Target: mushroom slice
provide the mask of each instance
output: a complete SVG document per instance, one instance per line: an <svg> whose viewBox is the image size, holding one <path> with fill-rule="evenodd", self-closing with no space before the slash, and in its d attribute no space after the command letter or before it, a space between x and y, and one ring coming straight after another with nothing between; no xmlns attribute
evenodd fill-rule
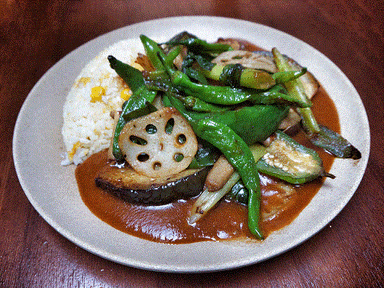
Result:
<svg viewBox="0 0 384 288"><path fill-rule="evenodd" d="M160 178L179 173L188 167L197 151L198 145L195 133L189 124L175 108L167 107L150 114L138 118L131 121L126 124L121 132L119 139L119 146L124 155L126 160L135 171L146 176L151 177Z"/></svg>
<svg viewBox="0 0 384 288"><path fill-rule="evenodd" d="M222 65L233 64L240 64L244 66L244 67L262 70L272 73L278 72L277 68L274 62L272 53L271 52L272 57L271 58L267 51L254 51L254 52L242 50L236 50L232 51L222 52L219 56L212 60L212 62L218 64Z"/></svg>
<svg viewBox="0 0 384 288"><path fill-rule="evenodd" d="M292 108L290 108L289 111L288 115L284 118L280 124L279 123L278 129L281 130L290 135L294 135L300 128L299 123L300 125L301 118L299 114Z"/></svg>
<svg viewBox="0 0 384 288"><path fill-rule="evenodd" d="M248 68L263 70L272 73L278 72L277 68L274 61L273 54L269 51L252 51L254 52L239 50L229 51L221 53L219 56L212 60L212 62L220 65L235 64L240 64ZM319 84L315 77L309 72L308 72L299 78L299 79L303 84L306 94L310 99L315 95L319 87ZM294 70L301 70L302 66L292 59L286 56Z"/></svg>

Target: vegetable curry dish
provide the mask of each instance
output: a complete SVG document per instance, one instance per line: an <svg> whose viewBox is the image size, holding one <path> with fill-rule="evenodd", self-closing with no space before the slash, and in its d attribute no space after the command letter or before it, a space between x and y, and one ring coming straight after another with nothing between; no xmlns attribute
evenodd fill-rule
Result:
<svg viewBox="0 0 384 288"><path fill-rule="evenodd" d="M163 243L189 243L201 241L236 240L242 239L262 241L271 233L291 223L308 204L328 177L330 182L337 176L329 173L335 157L341 158L360 159L360 153L354 146L341 136L337 111L331 99L312 73L276 48L266 51L243 39L219 38L213 44L185 31L161 43L141 34L139 41L143 49L129 62L113 52L104 57L120 88L114 93L123 99L117 108L104 103L100 111L107 114L112 124L106 144L90 153L83 149L81 154L85 158L77 163L76 177L82 200L96 216L117 229L137 237ZM104 86L93 87L88 99L94 106L106 101ZM74 136L67 152L67 165L80 151L81 141Z"/></svg>

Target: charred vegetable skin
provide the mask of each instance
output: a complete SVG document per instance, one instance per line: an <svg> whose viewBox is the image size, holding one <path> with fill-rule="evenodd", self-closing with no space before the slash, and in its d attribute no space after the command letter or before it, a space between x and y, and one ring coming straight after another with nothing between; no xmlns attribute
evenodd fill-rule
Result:
<svg viewBox="0 0 384 288"><path fill-rule="evenodd" d="M354 147L351 143L337 133L326 127L322 125L319 125L320 130L318 134L313 135L310 139L313 144L324 149L328 151L337 157L344 158L360 159L361 155L360 151Z"/></svg>

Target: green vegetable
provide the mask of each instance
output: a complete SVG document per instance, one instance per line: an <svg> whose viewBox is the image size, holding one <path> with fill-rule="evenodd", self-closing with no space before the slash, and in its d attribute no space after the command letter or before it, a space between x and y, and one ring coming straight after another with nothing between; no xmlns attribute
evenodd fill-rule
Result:
<svg viewBox="0 0 384 288"><path fill-rule="evenodd" d="M325 172L322 161L317 152L302 145L281 131L277 130L275 133L276 137L267 148L263 157L257 163L257 170L263 173L283 180L289 183L296 184L301 184L309 182L319 177L326 176L331 178L335 178L333 175Z"/></svg>
<svg viewBox="0 0 384 288"><path fill-rule="evenodd" d="M140 39L142 43L145 50L147 56L156 70L161 70L164 68L162 63L159 59L157 55L157 53L159 53L164 57L165 61L168 65L172 64L174 59L180 54L181 50L181 48L177 46L172 49L167 53L169 54L164 53L163 49L159 46L159 44L148 37L144 35L140 35Z"/></svg>
<svg viewBox="0 0 384 288"><path fill-rule="evenodd" d="M211 62L210 57L209 57L201 55L195 55L194 53L190 52L183 59L181 71L191 78L191 80L196 81L202 84L208 84L208 82L204 74L201 70L202 69L196 69L196 65L194 65L196 61L198 63L200 67L205 67L203 68L209 70L215 65Z"/></svg>
<svg viewBox="0 0 384 288"><path fill-rule="evenodd" d="M168 73L163 70L158 70L150 72L149 72L145 74L145 83L148 89L151 90L166 92L175 93L180 93L172 83Z"/></svg>
<svg viewBox="0 0 384 288"><path fill-rule="evenodd" d="M172 83L176 86L177 89L188 95L196 97L210 103L222 105L234 105L249 101L259 104L289 104L301 107L310 107L311 103L305 102L290 96L291 95L275 91L274 93L265 94L265 92L258 92L257 90L232 88L227 86L222 86L206 85L192 82L187 75L179 71L176 71L172 69L167 69L167 72L170 74Z"/></svg>
<svg viewBox="0 0 384 288"><path fill-rule="evenodd" d="M240 64L229 64L224 66L222 65L215 65L212 69L203 71L205 75L209 78L218 81L220 81L223 85L227 85L233 88L248 87L246 88L260 89L264 90L273 87L276 83L275 79L267 72L259 70L253 69L245 68Z"/></svg>
<svg viewBox="0 0 384 288"><path fill-rule="evenodd" d="M301 107L309 107L311 103L303 102L299 99L294 98L287 94L276 91L267 94L259 93L255 90L243 90L226 86L218 86L195 83L183 72L175 70L166 62L163 54L158 51L157 55L167 73L170 75L172 83L178 91L179 90L185 94L196 97L213 104L226 105L234 105L249 101L260 104L287 104L297 105Z"/></svg>
<svg viewBox="0 0 384 288"><path fill-rule="evenodd" d="M140 35L140 39L142 43L145 50L147 56L156 70L160 70L164 68L162 63L157 56L157 53L161 53L165 59L165 55L163 51L158 45L157 43L146 36L144 35Z"/></svg>
<svg viewBox="0 0 384 288"><path fill-rule="evenodd" d="M303 68L299 71L291 71L277 72L272 75L273 79L275 79L276 83L281 84L286 83L293 80L297 79L303 75L307 72L307 68Z"/></svg>
<svg viewBox="0 0 384 288"><path fill-rule="evenodd" d="M181 101L171 96L169 97L170 103L188 120L194 131L197 125L200 120L209 120L226 125L232 129L237 134L249 145L250 145L256 142L262 142L275 131L280 123L286 116L290 107L273 105L256 105L243 107L239 109L213 113L201 113L187 110Z"/></svg>
<svg viewBox="0 0 384 288"><path fill-rule="evenodd" d="M249 101L255 104L283 104L290 105L294 107L296 106L301 107L307 107L307 103L302 102L298 101L289 94L288 94L286 90L283 86L279 85L276 85L268 90L267 90L253 94Z"/></svg>
<svg viewBox="0 0 384 288"><path fill-rule="evenodd" d="M118 144L119 136L121 131L127 122L133 119L141 116L145 113L150 112L145 110L140 110L148 106L147 102L148 103L152 103L156 95L156 91L150 91L145 84L144 79L140 71L136 69L131 66L120 61L114 57L110 55L108 58L110 65L117 73L126 83L130 88L133 93L131 97L125 103L121 114L116 125L113 138L113 154L117 161L123 161L124 159L123 155ZM139 110L138 114L133 112Z"/></svg>
<svg viewBox="0 0 384 288"><path fill-rule="evenodd" d="M248 146L233 130L227 126L210 120L202 120L198 122L195 133L201 138L209 142L220 150L235 169L239 173L244 184L247 188L249 192L248 205L248 225L250 232L258 238L263 240L263 236L259 226L260 212L260 199L261 195L259 174L258 174L255 161L251 152Z"/></svg>
<svg viewBox="0 0 384 288"><path fill-rule="evenodd" d="M302 118L304 128L310 135L317 133L321 130L320 129L316 120L309 106L304 108L299 108L297 109L300 114ZM310 101L305 93L304 88L301 82L297 80L291 80L293 81L286 82L285 86L290 94L298 100L308 103L310 103ZM278 48L273 48L272 51L276 65L280 72L292 71L293 70L288 61L277 49Z"/></svg>
<svg viewBox="0 0 384 288"><path fill-rule="evenodd" d="M270 88L277 84L282 84L293 80L298 78L303 75L308 71L305 67L300 71L293 71L279 72L272 74L265 71L243 67L243 65L239 64L229 64L224 66L222 65L216 65L210 69L204 68L203 73L209 78L214 80L219 81L224 85L232 86L230 87L234 88L238 88L243 87L256 89L261 90L265 90Z"/></svg>
<svg viewBox="0 0 384 288"><path fill-rule="evenodd" d="M177 47L173 47L166 55L165 60L168 65L172 65L174 60L180 55L182 48L181 50L181 46L175 46Z"/></svg>
<svg viewBox="0 0 384 288"><path fill-rule="evenodd" d="M312 143L317 146L326 150L331 153L336 157L357 159L361 158L361 154L358 150L339 134L323 126L318 124L310 108L306 107L307 108L297 108L297 110L301 116L303 128L308 135ZM297 80L292 80L284 84L291 95L303 101L307 100L309 103L309 100L305 93L301 82ZM277 66L280 71L292 71L292 68L288 62L275 47L272 51Z"/></svg>
<svg viewBox="0 0 384 288"><path fill-rule="evenodd" d="M188 33L184 33L177 36L173 38L164 44L170 46L183 45L187 47L191 51L197 54L209 53L212 54L220 54L220 53L233 50L231 46L226 44L218 43L208 43L207 41L200 39L195 36Z"/></svg>
<svg viewBox="0 0 384 288"><path fill-rule="evenodd" d="M207 188L202 192L193 205L191 209L191 214L188 220L189 225L195 223L207 214L207 212L211 209L231 190L232 186L236 184L240 179L240 174L235 171L225 184L220 190L212 192L207 189Z"/></svg>
<svg viewBox="0 0 384 288"><path fill-rule="evenodd" d="M230 192L228 193L227 198L238 202L243 204L248 205L249 194L248 190L242 181L243 180L239 180L232 188ZM265 155L266 151L266 147L260 144L255 144L250 146L249 147L249 148L253 156L255 162L258 163L261 158Z"/></svg>
<svg viewBox="0 0 384 288"><path fill-rule="evenodd" d="M168 95L167 94L163 94L162 97L162 101L164 106L167 107L173 107L173 106Z"/></svg>
<svg viewBox="0 0 384 288"><path fill-rule="evenodd" d="M191 96L184 97L180 97L174 96L176 97L181 101L182 101L185 106L188 110L190 110L198 112L220 112L224 111L229 110L229 106L220 106L209 103L204 101L199 98L198 98Z"/></svg>
<svg viewBox="0 0 384 288"><path fill-rule="evenodd" d="M214 164L219 157L220 153L219 153L218 149L209 143L199 138L198 137L199 146L198 150L194 158L188 168L192 169L196 169L214 165Z"/></svg>
<svg viewBox="0 0 384 288"><path fill-rule="evenodd" d="M320 129L320 132L314 135L309 139L313 144L324 149L328 151L337 157L344 158L360 159L361 155L360 151L356 148L344 138L342 136L328 128L322 125L319 125Z"/></svg>
<svg viewBox="0 0 384 288"><path fill-rule="evenodd" d="M226 195L227 199L233 200L242 204L248 205L248 198L249 194L247 189L244 184L240 179L232 188L230 192Z"/></svg>

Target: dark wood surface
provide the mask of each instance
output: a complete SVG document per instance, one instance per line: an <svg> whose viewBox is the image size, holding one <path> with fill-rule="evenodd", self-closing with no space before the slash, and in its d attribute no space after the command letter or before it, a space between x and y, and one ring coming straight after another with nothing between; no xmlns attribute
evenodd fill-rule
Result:
<svg viewBox="0 0 384 288"><path fill-rule="evenodd" d="M168 0L160 1L148 0L112 1L84 0L39 1L13 0L0 0L0 198L0 287L258 287L382 287L384 280L384 172L384 139L382 130L384 126L384 58L384 2L360 0L318 1L278 1L198 0L192 1ZM230 271L195 275L158 273L127 267L102 259L79 248L60 235L43 220L28 201L18 181L12 158L12 143L13 129L20 107L31 89L41 76L62 57L85 42L111 30L142 21L165 17L182 15L210 15L237 18L267 25L288 33L308 43L323 53L339 66L356 87L366 107L371 127L371 155L365 175L353 198L341 213L323 230L308 241L288 252L262 263Z"/></svg>

